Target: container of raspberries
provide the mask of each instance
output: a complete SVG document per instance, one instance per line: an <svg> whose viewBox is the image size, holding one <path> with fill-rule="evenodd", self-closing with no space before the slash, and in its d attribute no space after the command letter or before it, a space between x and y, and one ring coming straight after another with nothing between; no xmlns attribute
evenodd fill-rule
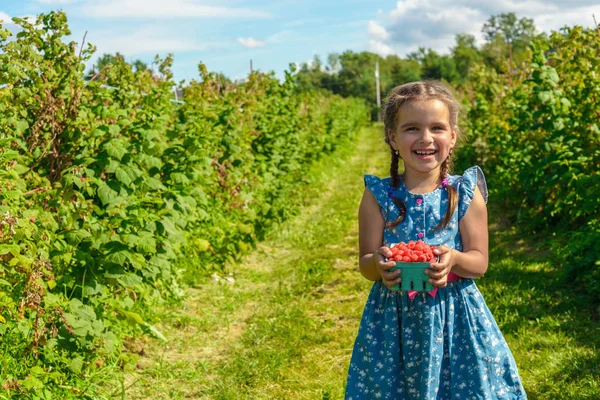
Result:
<svg viewBox="0 0 600 400"><path fill-rule="evenodd" d="M429 276L425 273L425 269L429 268L431 261L435 261L437 257L433 252L434 247L420 240L418 241L410 241L407 243L402 242L389 246L393 256L387 260L396 262L396 266L391 268L390 272L401 269L400 277L402 282L393 286L393 290L397 290L408 291L412 290L419 291L430 291L434 289L434 286L428 282Z"/></svg>

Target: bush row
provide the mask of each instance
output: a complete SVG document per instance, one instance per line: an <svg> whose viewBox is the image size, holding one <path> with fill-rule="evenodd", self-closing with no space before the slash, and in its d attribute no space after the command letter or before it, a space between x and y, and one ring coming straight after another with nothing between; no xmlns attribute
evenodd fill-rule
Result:
<svg viewBox="0 0 600 400"><path fill-rule="evenodd" d="M41 14L34 23L15 18L20 32L14 37L0 25L0 286L0 351L3 357L0 381L9 396L28 393L33 397L54 394L84 396L104 368L121 369L125 361L120 355L123 337L142 332L163 337L151 323L151 305L182 295L182 280L209 274L236 260L262 238L272 224L291 216L302 193L307 167L353 137L357 129L368 121L368 110L362 102L321 93L297 93L293 76L288 73L283 83L268 74L252 73L244 84L228 83L199 65L200 79L185 87L185 104L172 102L171 58L157 59L155 71L133 71L129 64L118 60L84 82L84 64L92 56L94 49L62 41L69 33L65 13Z"/></svg>
<svg viewBox="0 0 600 400"><path fill-rule="evenodd" d="M513 70L512 74L500 75L481 67L475 71L473 79L464 92L470 138L461 151L462 160L466 165L477 163L484 167L489 179L490 191L516 223L531 231L548 234L567 283L582 287L596 302L600 302L600 260L599 256L600 230L600 76L600 33L596 30L590 30L574 27L555 32L547 39L537 39L531 47L529 63Z"/></svg>

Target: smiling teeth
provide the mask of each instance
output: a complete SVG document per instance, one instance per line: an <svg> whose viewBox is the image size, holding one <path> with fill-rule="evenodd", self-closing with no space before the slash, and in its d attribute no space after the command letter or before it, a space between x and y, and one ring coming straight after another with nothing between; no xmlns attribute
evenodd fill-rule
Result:
<svg viewBox="0 0 600 400"><path fill-rule="evenodd" d="M435 151L423 152L416 151L415 150L416 154L424 156L425 155L432 155L436 152Z"/></svg>

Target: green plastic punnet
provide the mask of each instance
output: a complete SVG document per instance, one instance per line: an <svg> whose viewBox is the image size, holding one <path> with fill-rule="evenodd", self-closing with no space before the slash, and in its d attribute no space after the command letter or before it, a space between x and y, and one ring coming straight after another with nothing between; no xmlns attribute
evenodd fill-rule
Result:
<svg viewBox="0 0 600 400"><path fill-rule="evenodd" d="M430 262L396 262L396 266L391 268L389 272L392 272L399 268L401 269L401 273L399 277L401 280L400 284L397 284L392 287L395 290L410 291L408 290L423 291L430 291L434 289L434 286L428 282L429 276L424 271L430 266Z"/></svg>

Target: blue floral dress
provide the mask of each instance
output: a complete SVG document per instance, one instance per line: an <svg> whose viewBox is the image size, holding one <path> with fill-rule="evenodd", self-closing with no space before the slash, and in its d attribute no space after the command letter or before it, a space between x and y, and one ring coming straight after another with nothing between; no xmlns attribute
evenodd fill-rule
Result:
<svg viewBox="0 0 600 400"><path fill-rule="evenodd" d="M349 365L345 400L374 399L459 399L527 399L514 359L503 336L474 281L465 278L448 283L447 288L439 288L435 297L421 291L412 301L405 292L393 292L383 285L381 280L374 282L366 303ZM445 245L458 251L463 248L458 227L472 200L477 185L487 203L487 188L484 176L479 167L471 167L461 176L449 176L449 184L456 188L459 196L458 207L446 228L432 232L445 214L448 204L447 190L440 188L425 194L411 194L402 183L395 193L406 205L407 213L405 219L395 228L384 228L384 245L420 239L431 245ZM375 196L386 222L396 220L400 210L387 195L392 179L365 175L365 185Z"/></svg>

